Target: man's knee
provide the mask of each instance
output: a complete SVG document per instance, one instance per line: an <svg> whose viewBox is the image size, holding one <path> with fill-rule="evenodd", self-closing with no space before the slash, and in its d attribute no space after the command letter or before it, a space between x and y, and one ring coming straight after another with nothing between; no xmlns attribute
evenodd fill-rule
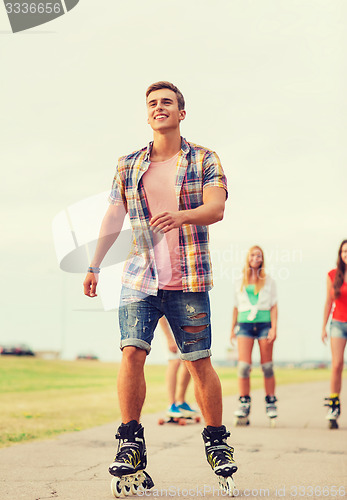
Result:
<svg viewBox="0 0 347 500"><path fill-rule="evenodd" d="M274 376L273 366L273 362L268 362L266 363L262 363L261 365L263 372L265 378L270 378Z"/></svg>
<svg viewBox="0 0 347 500"><path fill-rule="evenodd" d="M144 364L145 360L146 360L147 352L143 349L133 346L125 346L122 350L123 359L127 362L134 365L139 365Z"/></svg>
<svg viewBox="0 0 347 500"><path fill-rule="evenodd" d="M239 361L238 366L238 374L239 378L249 378L251 370L251 364L248 363L243 361Z"/></svg>
<svg viewBox="0 0 347 500"><path fill-rule="evenodd" d="M213 369L211 362L211 358L209 357L205 357L196 360L190 361L192 360L186 360L184 361L185 365L189 372L192 376L196 375L197 376L206 374L210 373L211 369Z"/></svg>

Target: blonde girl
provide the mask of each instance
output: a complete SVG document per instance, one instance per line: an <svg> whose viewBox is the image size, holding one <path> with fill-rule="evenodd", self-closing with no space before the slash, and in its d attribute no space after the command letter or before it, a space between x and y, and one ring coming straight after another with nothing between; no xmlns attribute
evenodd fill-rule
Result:
<svg viewBox="0 0 347 500"><path fill-rule="evenodd" d="M261 366L264 377L266 412L270 419L277 417L277 412L275 392L275 378L273 368L273 345L277 335L277 299L275 281L265 273L264 253L259 246L252 246L248 251L241 279L235 282L235 294L231 334L232 343L237 339L238 353L238 379L240 408L235 411L236 424L249 424L248 416L250 411L251 398L250 393L250 376L252 361L252 352L255 339L259 343Z"/></svg>

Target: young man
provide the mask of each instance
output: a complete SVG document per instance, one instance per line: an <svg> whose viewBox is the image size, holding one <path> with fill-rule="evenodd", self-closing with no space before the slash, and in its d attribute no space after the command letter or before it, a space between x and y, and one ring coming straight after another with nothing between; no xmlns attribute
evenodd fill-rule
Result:
<svg viewBox="0 0 347 500"><path fill-rule="evenodd" d="M233 456L233 449L225 442L230 434L222 424L222 397L220 381L211 363L211 329L208 291L213 287L208 242L208 225L222 220L227 193L226 179L218 157L214 152L186 141L180 134L180 124L186 116L183 94L170 82L158 82L148 88L146 94L148 122L153 131L153 141L145 148L119 159L110 197L110 204L102 223L97 247L84 283L84 293L91 297L96 296L97 277L103 258L118 236L126 211L129 215L133 237L132 248L123 272L119 316L122 358L118 379L118 392L122 421L116 436L120 441L119 451L109 469L111 475L132 474L146 467L146 456L143 428L139 421L146 391L144 365L158 320L164 314L170 325L184 361L194 381L195 395L206 424L203 434L207 459L216 475L229 478L237 469ZM141 460L135 459L140 451Z"/></svg>

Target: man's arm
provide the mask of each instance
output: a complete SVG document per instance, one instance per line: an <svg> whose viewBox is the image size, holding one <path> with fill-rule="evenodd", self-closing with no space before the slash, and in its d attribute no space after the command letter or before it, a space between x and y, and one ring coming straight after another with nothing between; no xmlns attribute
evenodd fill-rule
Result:
<svg viewBox="0 0 347 500"><path fill-rule="evenodd" d="M155 231L159 231L165 233L172 229L177 228L185 224L204 225L210 225L223 219L226 197L226 192L224 188L216 187L206 187L203 192L203 204L195 209L177 211L173 212L163 212L155 216L150 220L150 224Z"/></svg>
<svg viewBox="0 0 347 500"><path fill-rule="evenodd" d="M91 267L99 267L103 259L117 238L122 228L124 220L126 214L126 210L123 204L110 204L103 219L94 256L90 264ZM84 294L90 297L94 297L98 295L95 292L98 280L98 275L91 272L88 272L83 284L84 288Z"/></svg>

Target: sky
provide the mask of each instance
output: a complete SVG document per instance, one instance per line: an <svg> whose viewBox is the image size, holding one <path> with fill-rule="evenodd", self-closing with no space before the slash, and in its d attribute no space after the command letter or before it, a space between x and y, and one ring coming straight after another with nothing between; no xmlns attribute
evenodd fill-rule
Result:
<svg viewBox="0 0 347 500"><path fill-rule="evenodd" d="M217 151L228 179L229 193L224 219L210 228L215 287L211 292L214 359L226 359L231 325L233 281L243 267L248 248L255 243L264 249L267 270L277 282L279 321L274 360L330 360L329 348L320 341L327 272L335 266L339 244L347 237L346 208L346 32L347 4L341 0L242 0L191 1L135 0L126 2L82 0L72 11L49 23L13 35L4 9L0 8L1 114L1 184L2 270L0 343L25 342L37 350L61 350L65 359L74 359L78 353L92 352L107 362L120 359L117 311L105 310L105 297L86 298L81 290L85 272L66 272L60 269L61 253L55 251L69 245L56 227L58 218L75 211L74 229L94 239L102 216L119 156L144 147L152 137L146 121L145 90L153 82L166 79L176 84L185 95L187 116L180 129L186 139ZM161 344L156 337L148 362L165 361ZM118 277L113 286L119 289Z"/></svg>

